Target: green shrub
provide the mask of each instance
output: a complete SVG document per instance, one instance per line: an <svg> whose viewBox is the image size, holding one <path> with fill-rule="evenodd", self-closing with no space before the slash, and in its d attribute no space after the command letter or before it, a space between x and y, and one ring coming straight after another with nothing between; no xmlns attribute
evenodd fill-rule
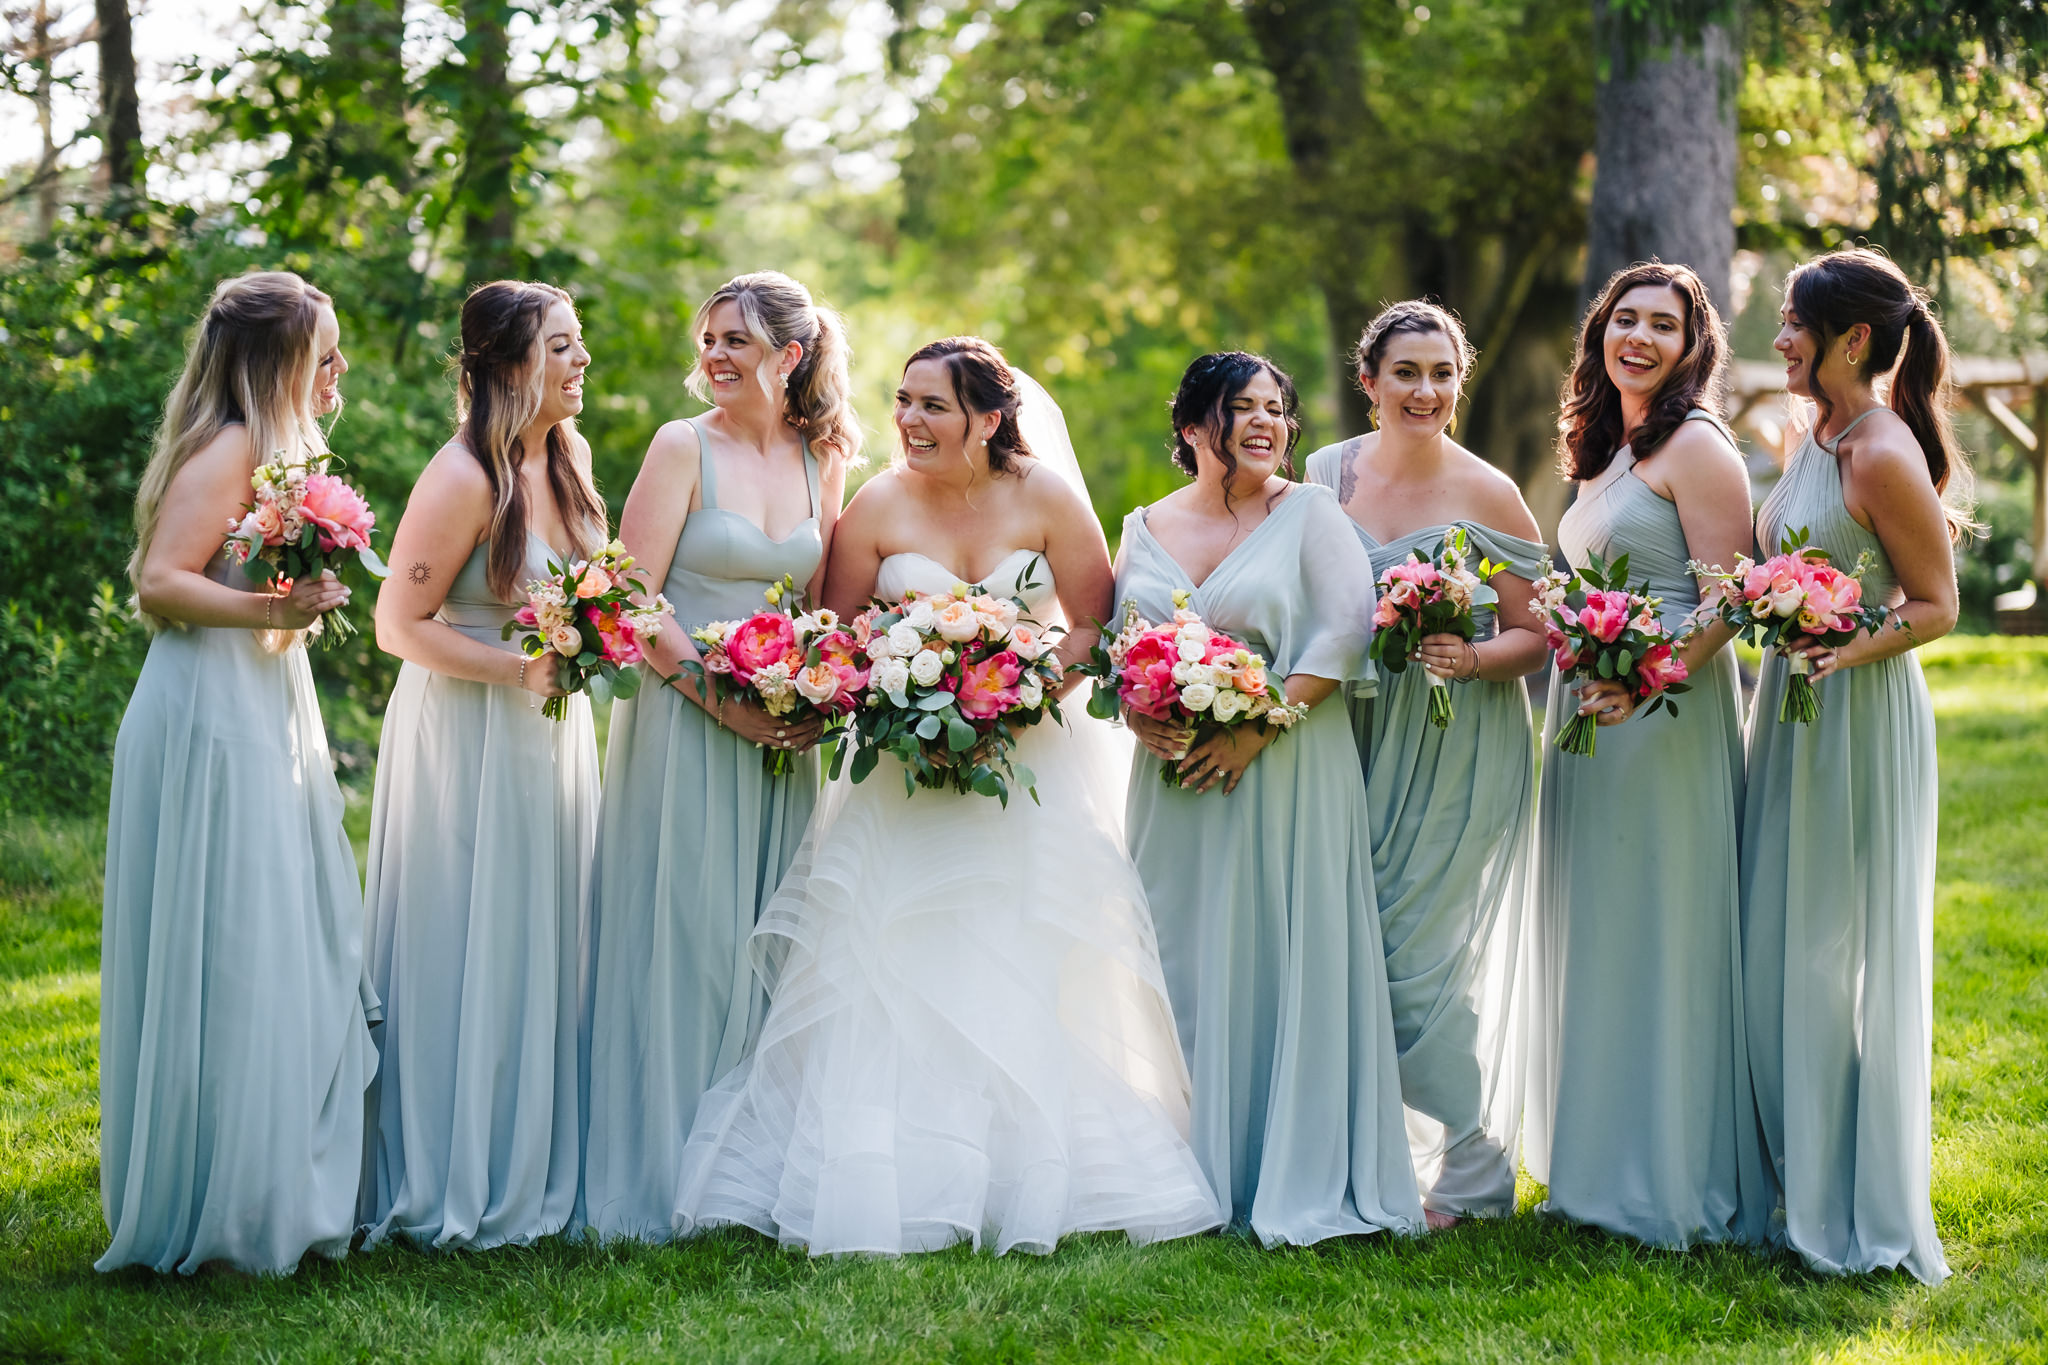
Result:
<svg viewBox="0 0 2048 1365"><path fill-rule="evenodd" d="M143 631L131 624L108 583L97 587L83 621L73 627L50 623L13 602L0 609L0 748L0 814L15 812L89 813L104 804L113 740L146 644Z"/></svg>

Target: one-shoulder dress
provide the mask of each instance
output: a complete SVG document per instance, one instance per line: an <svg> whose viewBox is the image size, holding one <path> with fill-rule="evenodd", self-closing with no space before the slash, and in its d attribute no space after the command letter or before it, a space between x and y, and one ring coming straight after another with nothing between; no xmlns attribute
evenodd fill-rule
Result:
<svg viewBox="0 0 2048 1365"><path fill-rule="evenodd" d="M397 1235L423 1247L478 1249L533 1240L563 1230L573 1211L579 1173L577 1056L582 939L598 797L597 757L589 701L574 694L561 721L548 720L531 692L455 678L404 663L385 716L379 753L365 894L372 979L385 1003L381 1070L372 1098L359 1213L371 1246ZM478 544L453 583L438 618L474 640L510 650L499 634L517 605L496 599L488 587L486 542ZM537 535L530 535L526 577L544 576L551 553Z"/></svg>
<svg viewBox="0 0 2048 1365"><path fill-rule="evenodd" d="M1546 1211L1666 1248L1721 1241L1762 1242L1765 1231L1765 1182L1744 1028L1740 961L1737 834L1744 783L1738 679L1732 651L1723 648L1691 681L1677 714L1641 714L1599 732L1594 755L1563 754L1550 741L1578 703L1576 694L1553 674L1546 711L1532 948L1527 959L1532 1030L1525 1163L1549 1189ZM1629 577L1662 598L1662 619L1676 632L1699 598L1677 509L1635 474L1633 453L1624 447L1604 479L1585 485L1559 525L1560 546L1571 564L1629 554Z"/></svg>
<svg viewBox="0 0 2048 1365"><path fill-rule="evenodd" d="M1838 1273L1900 1268L1933 1285L1949 1274L1930 1203L1931 980L1938 776L1931 702L1917 656L1909 652L1837 672L1817 685L1821 715L1806 725L1776 719L1787 678L1785 659L1773 652L1764 662L1750 726L1742 854L1743 938L1750 1055L1768 1154L1784 1216L1772 1231L1817 1270ZM1898 597L1895 574L1880 541L1847 513L1834 448L1809 434L1760 511L1759 542L1775 553L1785 532L1802 530L1844 570L1868 552L1875 563L1863 580L1865 601L1888 602Z"/></svg>

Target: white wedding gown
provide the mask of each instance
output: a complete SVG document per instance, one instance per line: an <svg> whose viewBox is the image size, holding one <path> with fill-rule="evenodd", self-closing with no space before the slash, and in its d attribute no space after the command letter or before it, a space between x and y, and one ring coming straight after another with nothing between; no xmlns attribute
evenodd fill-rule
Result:
<svg viewBox="0 0 2048 1365"><path fill-rule="evenodd" d="M816 1254L927 1251L955 1243L1047 1253L1069 1232L1118 1230L1140 1243L1197 1233L1221 1224L1218 1206L1186 1141L1190 1092L1142 887L1121 836L1129 753L1073 698L1063 727L1050 718L1023 733L1015 758L1035 771L1041 804L1015 789L1006 808L993 799L920 789L909 797L892 758L858 786L843 777L827 786L797 858L757 925L749 945L773 998L755 1053L703 1099L685 1150L674 1227L680 1236L716 1225L745 1225ZM921 554L896 554L881 564L877 595L949 591L957 576ZM1049 582L1024 593L1034 618L1049 624L1058 618ZM1001 592L1031 560L1018 550L983 581Z"/></svg>

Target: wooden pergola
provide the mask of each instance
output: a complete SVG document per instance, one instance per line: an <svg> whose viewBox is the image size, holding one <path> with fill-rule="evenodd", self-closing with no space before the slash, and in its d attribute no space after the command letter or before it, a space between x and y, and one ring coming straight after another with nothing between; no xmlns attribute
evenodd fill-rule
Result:
<svg viewBox="0 0 2048 1365"><path fill-rule="evenodd" d="M1951 377L1961 397L1985 414L1999 434L2026 457L2032 472L2032 577L2038 591L2048 597L2048 354L2031 354L2020 358L1956 357ZM1729 388L1731 426L1747 426L1782 462L1784 427L1776 412L1765 407L1766 401L1785 392L1783 366L1773 362L1737 361L1730 367Z"/></svg>

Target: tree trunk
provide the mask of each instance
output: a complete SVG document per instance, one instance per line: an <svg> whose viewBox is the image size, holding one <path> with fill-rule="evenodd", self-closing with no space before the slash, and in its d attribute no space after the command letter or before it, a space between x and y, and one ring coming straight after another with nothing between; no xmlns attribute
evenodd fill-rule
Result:
<svg viewBox="0 0 2048 1365"><path fill-rule="evenodd" d="M401 0L335 0L328 8L330 64L343 95L342 121L335 133L335 148L353 178L364 182L381 173L402 189L410 179L409 137L405 124L407 85L401 54L405 30Z"/></svg>
<svg viewBox="0 0 2048 1365"><path fill-rule="evenodd" d="M1628 43L1617 31L1625 21L1612 14L1608 0L1595 0L1595 19L1612 67L1595 89L1596 170L1591 203L1584 294L1590 300L1614 272L1648 258L1693 267L1723 314L1730 308L1729 279L1735 241L1733 220L1736 156L1736 105L1741 53L1728 25L1706 24L1695 43L1674 44L1667 54L1644 53L1631 61ZM1643 45L1654 47L1664 39L1651 32Z"/></svg>
<svg viewBox="0 0 2048 1365"><path fill-rule="evenodd" d="M34 230L37 239L47 238L53 230L59 202L58 147L54 139L53 122L54 85L52 44L50 34L54 19L47 0L37 0L32 26L32 44L31 65L34 72L34 83L31 96L36 112L40 141L40 153L36 171Z"/></svg>
<svg viewBox="0 0 2048 1365"><path fill-rule="evenodd" d="M142 179L142 147L131 18L126 0L95 0L100 86L99 134L102 144L98 183L107 197L109 214L117 216L138 196Z"/></svg>
<svg viewBox="0 0 2048 1365"><path fill-rule="evenodd" d="M472 284L514 274L516 215L513 169L522 147L523 126L509 74L508 4L503 0L462 0L466 33L462 44L471 73L461 103L468 160L463 185L463 230L467 275Z"/></svg>
<svg viewBox="0 0 2048 1365"><path fill-rule="evenodd" d="M1368 426L1367 404L1351 380L1348 356L1388 282L1401 276L1402 256L1393 234L1383 234L1378 256L1360 237L1362 224L1385 215L1365 202L1375 181L1368 175L1370 146L1385 134L1365 102L1358 0L1245 0L1244 15L1275 85L1288 155L1295 174L1296 210L1310 240L1308 268L1324 298L1342 430L1357 433Z"/></svg>

